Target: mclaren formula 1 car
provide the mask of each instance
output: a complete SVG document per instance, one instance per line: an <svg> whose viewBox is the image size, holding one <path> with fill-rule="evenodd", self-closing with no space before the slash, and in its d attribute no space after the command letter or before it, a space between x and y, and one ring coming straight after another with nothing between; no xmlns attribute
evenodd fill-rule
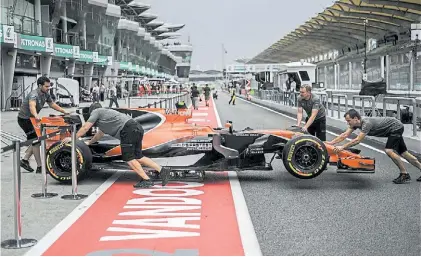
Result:
<svg viewBox="0 0 421 257"><path fill-rule="evenodd" d="M373 173L375 169L375 159L360 155L358 149L349 149L338 154L333 153L333 146L324 143L314 136L303 134L299 128L256 130L248 128L238 131L234 130L232 122L227 122L226 126L219 128L214 128L207 126L199 126L186 122L192 117L191 110L187 109L172 110L147 108L141 109L118 108L117 110L130 116L142 125L145 131L143 143L143 154L151 158L168 158L191 155L198 157L193 164L172 166L172 179L179 180L190 178L203 179L206 171L221 171L272 170L272 163L275 159L283 162L286 170L292 175L301 179L310 179L319 176L329 165L336 165L339 172L354 172ZM121 160L121 152L119 140L105 136L95 144L87 146L83 141L77 141L77 168L78 180L85 178L89 173L104 165L111 167L121 167L126 164ZM47 143L46 162L48 172L54 179L64 182L71 181L71 144L62 143L62 138L70 136L69 132L49 139ZM78 115L64 116L51 116L42 118L41 125L48 126L47 133L53 132L57 128L51 127L73 124L79 129L89 116L88 112L89 106L78 110ZM96 133L93 126L86 136L86 141ZM40 123L34 123L39 137L40 135Z"/></svg>

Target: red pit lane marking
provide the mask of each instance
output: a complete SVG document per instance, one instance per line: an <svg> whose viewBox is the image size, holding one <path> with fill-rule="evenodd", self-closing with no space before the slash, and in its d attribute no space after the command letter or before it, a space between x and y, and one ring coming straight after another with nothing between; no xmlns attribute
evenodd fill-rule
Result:
<svg viewBox="0 0 421 257"><path fill-rule="evenodd" d="M134 181L118 181L119 173L115 174L101 186L86 200L33 247L26 255L41 255L45 256L62 255L202 255L261 255L260 248L258 244L239 183L235 176L230 171L230 179L222 179L211 183L175 182L169 183L166 187L156 186L152 189L133 189ZM221 125L212 98L208 112L208 119L212 122L206 122L197 125L210 125L214 127ZM218 175L227 177L228 172Z"/></svg>
<svg viewBox="0 0 421 257"><path fill-rule="evenodd" d="M231 196L230 183L226 180L211 184L191 183L171 183L166 187L157 186L153 189L146 189L134 190L131 182L116 182L86 211L84 215L51 246L43 255L47 256L68 255L76 256L85 255L112 255L109 253L130 254L151 251L162 253L173 254L177 252L183 255L244 255L237 224L233 200Z"/></svg>

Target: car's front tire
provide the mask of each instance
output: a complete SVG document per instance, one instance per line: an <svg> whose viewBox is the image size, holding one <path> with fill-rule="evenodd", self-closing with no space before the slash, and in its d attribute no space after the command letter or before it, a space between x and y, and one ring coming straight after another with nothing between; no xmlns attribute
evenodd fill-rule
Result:
<svg viewBox="0 0 421 257"><path fill-rule="evenodd" d="M54 179L63 183L68 183L72 181L71 148L71 142L66 144L61 141L55 143L47 150L46 155L46 165L47 171ZM86 176L90 169L92 164L92 153L88 146L82 141L78 140L76 143L76 169L77 177L78 181L82 180Z"/></svg>
<svg viewBox="0 0 421 257"><path fill-rule="evenodd" d="M282 155L282 159L285 167L289 173L298 178L303 179L311 179L316 177L320 175L326 168L328 164L329 160L329 156L326 148L323 142L317 138L313 136L309 135L302 135L290 139L284 147Z"/></svg>

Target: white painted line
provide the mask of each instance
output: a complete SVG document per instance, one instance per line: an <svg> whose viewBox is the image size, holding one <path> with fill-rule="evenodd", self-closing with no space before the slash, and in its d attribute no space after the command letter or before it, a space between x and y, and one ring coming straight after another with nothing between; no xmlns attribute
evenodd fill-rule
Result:
<svg viewBox="0 0 421 257"><path fill-rule="evenodd" d="M239 97L236 99L240 99L240 100L248 103L261 108L269 111L287 118L293 120L298 120L295 118L293 118L289 116L282 113L280 113L264 106L248 101L245 100ZM387 154L383 151L366 144L362 143L358 144L360 145L367 148L372 150L386 155ZM326 132L337 137L339 135L330 131L326 130ZM401 158L404 162L408 163L405 159ZM346 140L350 141L352 140L348 138Z"/></svg>
<svg viewBox="0 0 421 257"><path fill-rule="evenodd" d="M214 109L215 117L216 115L217 125L218 127L222 127L221 121L219 115L219 114L216 107L215 102L213 98L211 98L212 104Z"/></svg>
<svg viewBox="0 0 421 257"><path fill-rule="evenodd" d="M192 116L208 116L208 115L207 111L206 113L199 113L201 112L197 113L199 112L193 112Z"/></svg>
<svg viewBox="0 0 421 257"><path fill-rule="evenodd" d="M198 110L204 111L208 111L209 109L209 107L199 107Z"/></svg>
<svg viewBox="0 0 421 257"><path fill-rule="evenodd" d="M191 122L206 122L206 119L198 119L192 118L187 121Z"/></svg>
<svg viewBox="0 0 421 257"><path fill-rule="evenodd" d="M119 172L116 172L100 186L87 198L77 207L64 219L58 224L46 235L34 246L24 255L26 256L40 256L51 247L51 245L65 233L97 200L120 176L123 173Z"/></svg>
<svg viewBox="0 0 421 257"><path fill-rule="evenodd" d="M232 171L229 171L229 179L231 187L237 219L238 224L242 243L245 256L262 256L262 254L258 240L255 231L243 193L240 183L237 176L236 172Z"/></svg>
<svg viewBox="0 0 421 257"><path fill-rule="evenodd" d="M232 171L228 172L231 189L234 203L239 231L244 252L245 256L262 256L262 254L258 240L255 231L242 190L236 172ZM222 126L220 118L213 98L212 97L213 106L217 122L218 127Z"/></svg>

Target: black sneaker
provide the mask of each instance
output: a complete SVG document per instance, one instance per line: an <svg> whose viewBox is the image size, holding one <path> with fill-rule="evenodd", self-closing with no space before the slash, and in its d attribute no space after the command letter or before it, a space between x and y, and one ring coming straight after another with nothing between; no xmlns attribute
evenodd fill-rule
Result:
<svg viewBox="0 0 421 257"><path fill-rule="evenodd" d="M20 165L21 167L30 172L33 172L34 170L32 167L31 168L28 160L26 160L22 159Z"/></svg>
<svg viewBox="0 0 421 257"><path fill-rule="evenodd" d="M398 178L394 179L392 183L399 184L409 183L411 179L409 174L403 173L401 173Z"/></svg>
<svg viewBox="0 0 421 257"><path fill-rule="evenodd" d="M149 188L155 185L154 184L151 180L142 180L140 181L134 185L132 186L135 188Z"/></svg>
<svg viewBox="0 0 421 257"><path fill-rule="evenodd" d="M421 182L421 176L415 181Z"/></svg>
<svg viewBox="0 0 421 257"><path fill-rule="evenodd" d="M42 169L41 166L39 167L37 167L36 171L37 175L38 173L42 173Z"/></svg>
<svg viewBox="0 0 421 257"><path fill-rule="evenodd" d="M162 167L160 174L162 181L162 186L164 186L169 183L168 182L170 175L170 171L172 171L168 168Z"/></svg>

